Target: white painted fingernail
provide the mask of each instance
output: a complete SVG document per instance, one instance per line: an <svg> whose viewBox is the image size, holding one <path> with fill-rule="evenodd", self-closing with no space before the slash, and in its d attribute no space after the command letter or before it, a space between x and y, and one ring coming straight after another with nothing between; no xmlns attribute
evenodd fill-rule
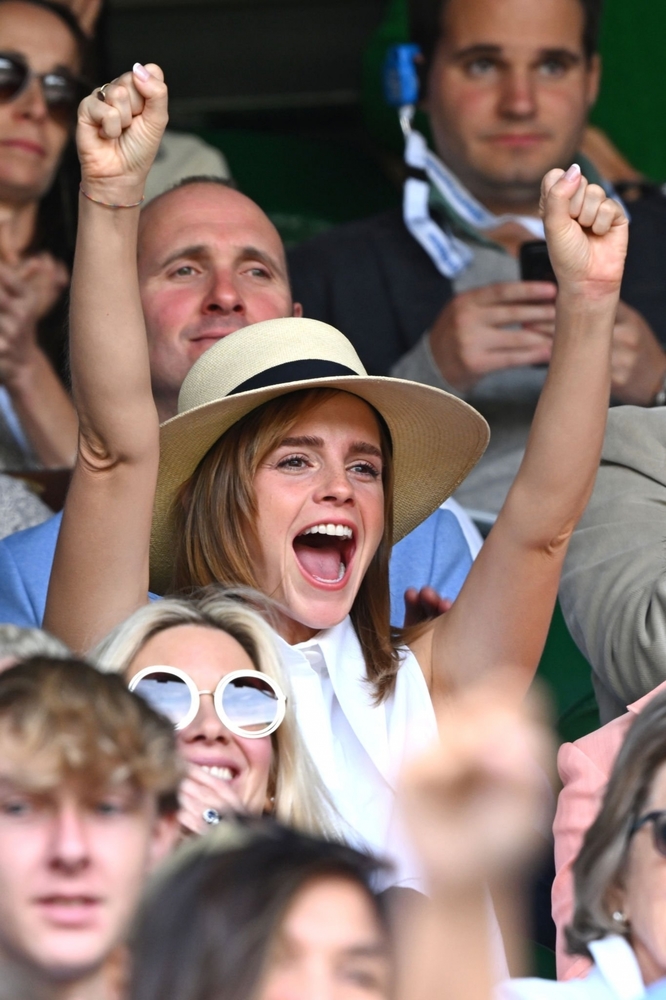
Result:
<svg viewBox="0 0 666 1000"><path fill-rule="evenodd" d="M573 163L569 168L564 175L564 180L571 181L577 178L581 173L581 169L579 164Z"/></svg>
<svg viewBox="0 0 666 1000"><path fill-rule="evenodd" d="M150 73L146 69L141 63L138 62L133 65L133 71L136 76L141 80L146 82L150 77Z"/></svg>

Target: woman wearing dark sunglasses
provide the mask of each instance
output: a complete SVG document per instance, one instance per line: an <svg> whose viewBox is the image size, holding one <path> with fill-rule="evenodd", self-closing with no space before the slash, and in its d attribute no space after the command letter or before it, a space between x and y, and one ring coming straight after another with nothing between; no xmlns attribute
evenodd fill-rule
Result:
<svg viewBox="0 0 666 1000"><path fill-rule="evenodd" d="M74 410L60 377L64 362L64 291L68 284L75 236L76 198L72 196L73 165L70 144L81 88L80 78L86 53L86 41L71 11L49 0L0 0L0 468L23 469L36 463L50 468L70 465L75 452L77 427Z"/></svg>
<svg viewBox="0 0 666 1000"><path fill-rule="evenodd" d="M102 671L122 673L133 690L174 723L180 752L187 763L187 775L180 788L179 820L184 833L203 834L229 812L253 815L270 813L285 823L312 834L334 834L336 825L333 812L297 725L287 677L280 664L272 632L253 607L269 619L274 612L269 601L249 591L225 592L213 587L188 600L167 599L143 607L115 629L90 655Z"/></svg>

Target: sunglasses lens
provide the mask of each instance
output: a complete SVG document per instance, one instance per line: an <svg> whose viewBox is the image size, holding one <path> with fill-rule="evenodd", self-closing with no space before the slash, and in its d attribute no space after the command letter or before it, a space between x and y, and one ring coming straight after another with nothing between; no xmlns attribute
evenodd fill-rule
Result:
<svg viewBox="0 0 666 1000"><path fill-rule="evenodd" d="M250 676L236 678L225 687L222 698L222 707L229 722L237 732L258 735L269 730L277 719L280 706L277 696L271 686L259 676L254 677Z"/></svg>
<svg viewBox="0 0 666 1000"><path fill-rule="evenodd" d="M27 76L27 70L25 66L6 56L0 54L0 103L5 103L11 101L19 92L25 83Z"/></svg>
<svg viewBox="0 0 666 1000"><path fill-rule="evenodd" d="M154 710L168 718L177 727L187 715L191 708L192 700L190 691L186 683L179 678L171 674L156 671L143 677L133 689L135 693L144 698Z"/></svg>
<svg viewBox="0 0 666 1000"><path fill-rule="evenodd" d="M49 113L55 118L70 121L72 118L80 100L80 89L74 80L62 74L50 73L42 78L44 98L49 109Z"/></svg>

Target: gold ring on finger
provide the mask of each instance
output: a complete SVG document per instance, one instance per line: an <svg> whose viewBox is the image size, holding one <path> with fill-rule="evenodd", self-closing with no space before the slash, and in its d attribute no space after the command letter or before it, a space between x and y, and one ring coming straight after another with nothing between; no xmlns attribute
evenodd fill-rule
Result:
<svg viewBox="0 0 666 1000"><path fill-rule="evenodd" d="M106 100L106 90L110 85L110 83L106 83L100 87L97 92L97 96L100 101L105 102Z"/></svg>

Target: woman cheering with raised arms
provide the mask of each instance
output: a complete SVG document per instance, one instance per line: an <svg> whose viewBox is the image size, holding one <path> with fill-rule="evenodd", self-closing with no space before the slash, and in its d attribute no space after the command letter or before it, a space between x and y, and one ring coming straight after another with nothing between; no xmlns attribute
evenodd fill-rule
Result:
<svg viewBox="0 0 666 1000"><path fill-rule="evenodd" d="M252 585L277 600L283 609L279 630L283 661L291 676L299 725L343 819L375 850L396 854L393 808L394 776L405 757L420 749L437 734L432 701L500 666L516 667L529 687L545 641L569 538L591 492L600 454L609 396L610 346L627 242L627 221L619 205L582 177L578 168L551 171L543 181L542 209L551 259L559 281L555 340L550 368L522 465L508 498L452 609L411 636L390 634L388 564L391 544L414 528L453 491L483 451L488 436L484 420L464 402L432 387L366 375L351 345L333 328L307 319L276 319L245 328L223 339L198 359L182 386L178 415L159 428L153 399L136 267L136 237L143 184L167 120L167 93L158 66L139 66L81 103L77 136L82 169L82 192L70 322L73 389L81 426L78 460L66 505L47 604L46 627L81 652L147 600L149 584L161 593L209 584ZM188 260L172 280L207 280ZM258 261L252 279L269 280Z"/></svg>

